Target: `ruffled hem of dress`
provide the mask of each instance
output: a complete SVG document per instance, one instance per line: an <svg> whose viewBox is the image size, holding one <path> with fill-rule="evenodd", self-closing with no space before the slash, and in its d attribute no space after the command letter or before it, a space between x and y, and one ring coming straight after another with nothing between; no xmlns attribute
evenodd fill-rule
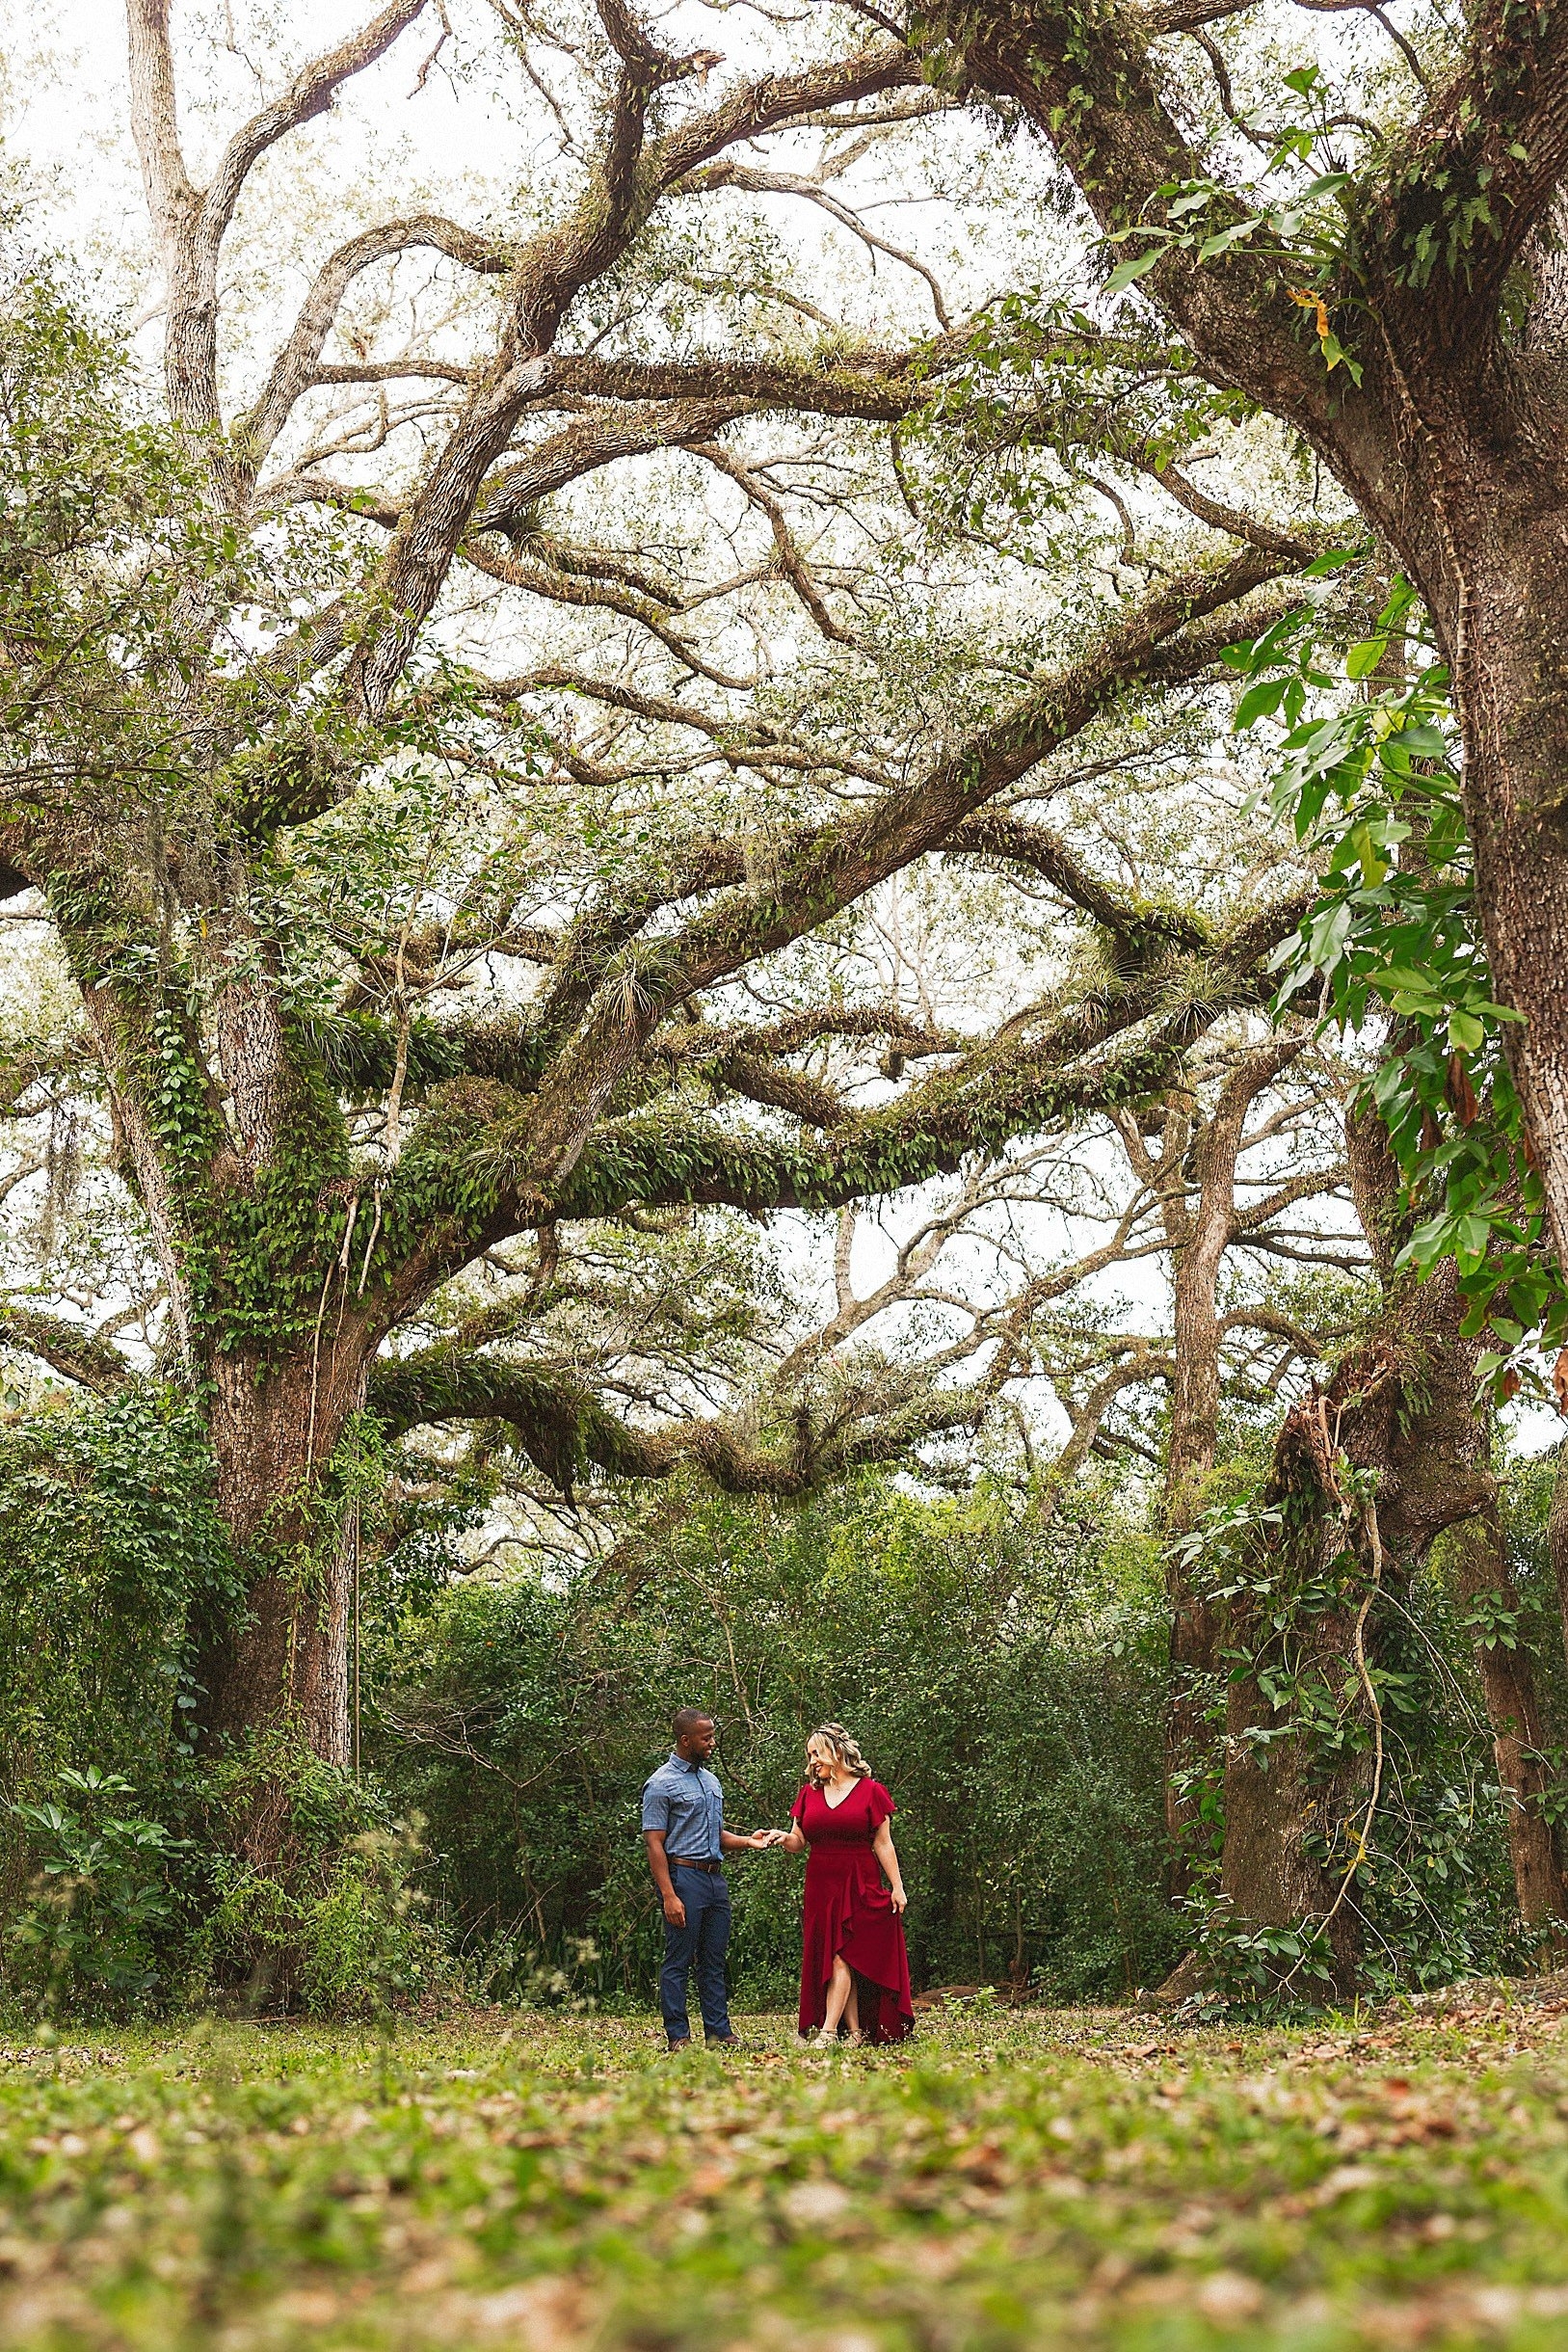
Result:
<svg viewBox="0 0 1568 2352"><path fill-rule="evenodd" d="M803 1953L802 1998L799 2013L800 2030L804 2033L823 2023L835 1959L842 1956L853 1972L877 1992L879 2010L887 2003L900 2022L900 2033L883 2033L880 2028L874 2038L881 2043L906 2038L914 2029L914 2008L905 2006L906 1994L904 1983L890 1983L862 1964L854 1958L854 1904L846 1904L840 1916L829 1922L825 1968L819 1966L811 1984L812 2001L807 2001L806 1957Z"/></svg>

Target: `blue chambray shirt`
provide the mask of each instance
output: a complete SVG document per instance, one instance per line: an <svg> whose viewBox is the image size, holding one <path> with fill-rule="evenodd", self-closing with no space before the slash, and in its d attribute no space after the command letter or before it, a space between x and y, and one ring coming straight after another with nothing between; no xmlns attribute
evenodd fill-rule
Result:
<svg viewBox="0 0 1568 2352"><path fill-rule="evenodd" d="M718 1860L722 1859L723 1790L713 1773L673 1751L667 1761L655 1770L645 1785L642 1800L642 1830L665 1831L667 1855L670 1860Z"/></svg>

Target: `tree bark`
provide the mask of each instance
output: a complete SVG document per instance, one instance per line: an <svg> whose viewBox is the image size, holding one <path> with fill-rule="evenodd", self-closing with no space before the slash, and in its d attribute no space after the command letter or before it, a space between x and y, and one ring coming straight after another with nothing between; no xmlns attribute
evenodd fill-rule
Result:
<svg viewBox="0 0 1568 2352"><path fill-rule="evenodd" d="M239 1561L252 1569L244 1617L206 1648L199 1670L205 1696L199 1722L204 1738L214 1743L284 1726L310 1752L341 1768L350 1762L347 1664L350 1563L334 1509L320 1494L321 1472L363 1389L357 1346L339 1347L272 1369L242 1358L223 1357L213 1366L210 1427L217 1470L217 1501Z"/></svg>
<svg viewBox="0 0 1568 2352"><path fill-rule="evenodd" d="M1231 1072L1207 1115L1194 1102L1174 1100L1167 1109L1157 1163L1149 1158L1131 1122L1122 1132L1135 1169L1157 1188L1172 1269L1174 1360L1162 1514L1168 1536L1181 1536L1197 1524L1215 1464L1221 1387L1221 1336L1217 1299L1225 1254L1236 1232L1236 1173L1250 1106L1301 1052L1300 1042L1275 1040L1245 1056ZM1213 1740L1206 1715L1219 1664L1221 1617L1172 1547L1166 1548L1170 1625L1171 1690L1165 1728L1165 1809L1169 1852L1167 1884L1172 1902L1183 1900L1193 1884L1193 1846L1201 1831L1200 1802L1188 1782Z"/></svg>
<svg viewBox="0 0 1568 2352"><path fill-rule="evenodd" d="M1530 1928L1568 1918L1568 1894L1558 1838L1543 1808L1552 1781L1545 1754L1546 1734L1529 1653L1502 1640L1488 1641L1478 1625L1474 1652L1485 1697L1520 1914ZM1456 1589L1464 1604L1491 1603L1489 1614L1517 1614L1521 1599L1508 1567L1502 1512L1495 1499L1453 1530L1450 1540Z"/></svg>
<svg viewBox="0 0 1568 2352"><path fill-rule="evenodd" d="M1378 1571L1385 1591L1398 1592L1440 1534L1454 1529L1459 1590L1469 1604L1486 1595L1503 1612L1518 1607L1507 1566L1487 1425L1475 1401L1477 1343L1461 1334L1462 1304L1451 1264L1420 1284L1395 1266L1403 1232L1397 1171L1376 1116L1359 1112L1346 1121L1352 1189L1386 1294L1380 1335L1346 1357L1325 1394L1292 1409L1277 1442L1273 1500L1316 1493L1331 1550L1339 1547L1329 1518L1336 1455L1376 1477L1376 1548L1360 1533L1362 1574ZM1258 1770L1258 1739L1284 1726L1258 1680L1233 1685L1226 1773L1226 1827L1220 1884L1236 1918L1276 1926L1323 1916L1339 1887L1307 1852L1330 1831L1343 1847L1357 1811L1371 1801L1364 1757L1316 1777L1297 1738L1269 1741L1267 1772ZM1557 1842L1543 1810L1542 1725L1528 1654L1477 1639L1475 1651L1492 1734L1521 1913L1530 1925L1568 1914L1568 1897ZM1352 1675L1353 1615L1337 1610L1311 1620L1301 1632L1308 1667L1347 1681ZM1352 1894L1335 1913L1333 1965L1340 1990L1349 1990L1355 1974L1357 1922ZM1376 1604L1365 1622L1369 1656L1376 1660Z"/></svg>
<svg viewBox="0 0 1568 2352"><path fill-rule="evenodd" d="M1548 1545L1557 1594L1565 1654L1568 1660L1568 1440L1559 1445L1548 1526Z"/></svg>
<svg viewBox="0 0 1568 2352"><path fill-rule="evenodd" d="M1452 1529L1454 1573L1460 1597L1472 1611L1484 1598L1503 1617L1518 1613L1519 1595L1509 1568L1498 1482L1491 1466L1491 1434L1487 1417L1476 1402L1479 1341L1462 1332L1464 1309L1452 1265L1443 1266L1422 1283L1394 1265L1411 1220L1401 1209L1398 1173L1384 1132L1372 1113L1353 1114L1346 1129L1353 1189L1386 1296L1385 1325L1404 1332L1412 1367L1404 1409L1393 1422L1377 1510L1394 1559L1416 1564L1439 1534ZM1568 1891L1559 1838L1542 1808L1550 1780L1543 1755L1546 1737L1529 1653L1485 1638L1484 1621L1477 1626L1474 1651L1492 1734L1521 1916L1530 1925L1568 1915Z"/></svg>
<svg viewBox="0 0 1568 2352"><path fill-rule="evenodd" d="M1355 1749L1326 1767L1297 1736L1261 1747L1255 1735L1277 1728L1276 1712L1256 1674L1232 1681L1228 1695L1225 1785L1225 1830L1220 1886L1232 1921L1241 1926L1299 1929L1312 1922L1326 1922L1324 1958L1337 1994L1353 1993L1361 1959L1361 1922L1346 1880L1373 1792L1370 1751ZM1355 1610L1338 1610L1314 1617L1300 1626L1291 1666L1302 1676L1340 1680L1354 1647ZM1297 1977L1302 1992L1316 1991L1320 1979ZM1364 1733L1368 1728L1369 1710L1360 1702L1355 1710ZM1293 1964L1282 1964L1278 1973L1286 1978Z"/></svg>

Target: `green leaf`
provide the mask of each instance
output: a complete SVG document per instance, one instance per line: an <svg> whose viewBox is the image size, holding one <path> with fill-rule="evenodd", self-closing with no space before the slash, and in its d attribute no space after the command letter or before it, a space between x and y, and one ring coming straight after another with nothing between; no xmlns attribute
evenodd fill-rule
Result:
<svg viewBox="0 0 1568 2352"><path fill-rule="evenodd" d="M1308 578L1326 576L1364 557L1368 550L1366 544L1355 547L1326 550L1306 567L1303 575Z"/></svg>
<svg viewBox="0 0 1568 2352"><path fill-rule="evenodd" d="M1412 758L1439 760L1446 758L1448 747L1446 739L1438 728L1426 722L1407 723L1391 741L1395 743Z"/></svg>
<svg viewBox="0 0 1568 2352"><path fill-rule="evenodd" d="M1321 337L1319 346L1328 371L1342 365L1353 383L1359 388L1363 378L1363 365L1343 347L1335 334L1331 332Z"/></svg>
<svg viewBox="0 0 1568 2352"><path fill-rule="evenodd" d="M1234 724L1236 733L1250 728L1259 718L1277 712L1285 694L1289 680L1282 678L1259 682L1247 689L1238 700Z"/></svg>
<svg viewBox="0 0 1568 2352"><path fill-rule="evenodd" d="M1260 216L1252 216L1224 229L1212 233L1198 247L1197 259L1202 262L1227 251L1249 237L1260 225Z"/></svg>
<svg viewBox="0 0 1568 2352"><path fill-rule="evenodd" d="M1141 254L1125 259L1119 263L1107 279L1104 291L1108 294L1117 293L1143 277L1154 268L1162 255L1163 242Z"/></svg>
<svg viewBox="0 0 1568 2352"><path fill-rule="evenodd" d="M1416 993L1431 993L1431 975L1398 963L1390 963L1376 974L1377 985L1386 990L1407 990Z"/></svg>
<svg viewBox="0 0 1568 2352"><path fill-rule="evenodd" d="M1386 653L1388 640L1382 635L1359 641L1350 648L1345 660L1346 678L1358 682L1369 676L1376 668Z"/></svg>

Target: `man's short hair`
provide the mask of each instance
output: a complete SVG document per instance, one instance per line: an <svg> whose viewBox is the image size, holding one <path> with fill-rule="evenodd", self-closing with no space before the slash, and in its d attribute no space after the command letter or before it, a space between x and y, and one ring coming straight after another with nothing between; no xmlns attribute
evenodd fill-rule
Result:
<svg viewBox="0 0 1568 2352"><path fill-rule="evenodd" d="M698 1707L686 1706L678 1710L672 1720L673 1738L678 1742L700 1724L713 1723L716 1719L706 1710Z"/></svg>

